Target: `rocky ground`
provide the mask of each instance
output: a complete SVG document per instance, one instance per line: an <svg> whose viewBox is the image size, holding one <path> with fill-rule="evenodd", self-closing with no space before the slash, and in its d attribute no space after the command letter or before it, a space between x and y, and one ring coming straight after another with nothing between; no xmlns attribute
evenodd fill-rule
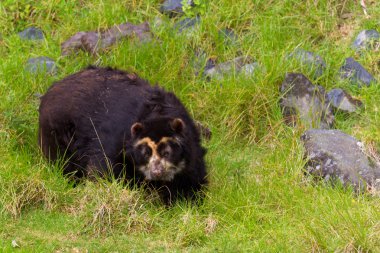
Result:
<svg viewBox="0 0 380 253"><path fill-rule="evenodd" d="M346 91L339 88L334 88L326 92L322 86L313 84L301 73L288 73L284 79L280 89L281 93L280 103L286 122L291 125L295 125L299 120L310 127L302 137L305 141L306 157L308 161L307 171L324 179L338 179L345 185L352 185L356 188L368 183L367 188L380 190L380 165L371 158L365 154L365 148L351 136L345 134L334 128L334 113L338 112L353 113L363 107L363 103L353 97ZM76 53L80 49L96 55L101 50L105 50L120 40L137 39L141 42L154 39L159 41L152 32L149 23L136 24L124 23L100 32L91 31L87 32L80 31L61 44L61 51L63 56ZM236 75L254 76L256 71L265 71L258 62L242 52L240 56L225 62L219 62L215 59L207 57L207 52L194 52L195 57L193 66L195 74L201 75L208 80L213 79L220 80L227 76ZM348 79L352 85L359 87L373 85L379 85L377 80L360 64L352 57L348 57L340 68L338 79ZM322 76L326 68L326 63L321 56L297 47L293 52L289 52L285 59L298 61L314 71L314 79ZM375 30L363 30L353 39L352 48L359 54L364 51L378 50L380 43L380 33ZM53 59L43 56L28 59L25 69L33 74L43 71L53 74L57 71L57 67ZM170 0L163 3L160 9L162 13L167 14L170 18L183 14L181 1L174 1ZM186 18L176 23L173 28L179 33L190 32L187 30L196 29L202 18L198 16L192 19ZM43 31L35 27L30 27L19 33L20 38L24 40L44 40ZM226 28L220 31L220 36L224 39L226 44L237 43L237 35L231 30ZM357 157L358 164L347 162L347 158ZM155 25L165 25L158 18ZM323 148L328 147L332 149L327 151ZM206 127L207 137L210 131ZM317 131L317 129L324 129L324 131Z"/></svg>

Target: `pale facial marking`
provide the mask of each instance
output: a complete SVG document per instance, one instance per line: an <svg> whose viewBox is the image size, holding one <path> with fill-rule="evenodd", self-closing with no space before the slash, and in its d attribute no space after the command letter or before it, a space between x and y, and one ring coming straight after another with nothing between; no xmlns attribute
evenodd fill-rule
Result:
<svg viewBox="0 0 380 253"><path fill-rule="evenodd" d="M150 180L169 181L173 180L174 176L185 168L185 161L183 160L176 165L172 163L165 158L160 156L157 149L160 145L165 143L172 142L178 143L178 141L171 137L165 137L161 138L159 142L156 143L148 137L145 137L137 142L134 146L136 147L140 145L146 145L152 149L152 153L147 164L143 165L138 168L144 175L146 180Z"/></svg>
<svg viewBox="0 0 380 253"><path fill-rule="evenodd" d="M143 165L138 168L144 175L146 180L150 181L152 180L167 181L171 181L173 180L175 175L184 169L185 165L185 161L181 161L177 166L169 162L165 161L163 161L164 170L161 176L158 177L153 174L152 169L151 162L145 165Z"/></svg>

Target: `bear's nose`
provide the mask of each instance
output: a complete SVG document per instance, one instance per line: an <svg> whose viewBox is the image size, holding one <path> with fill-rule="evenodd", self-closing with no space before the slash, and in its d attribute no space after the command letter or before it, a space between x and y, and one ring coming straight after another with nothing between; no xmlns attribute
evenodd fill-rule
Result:
<svg viewBox="0 0 380 253"><path fill-rule="evenodd" d="M152 175L155 177L161 177L163 175L164 171L164 167L161 163L160 161L155 161L155 162L151 171Z"/></svg>
<svg viewBox="0 0 380 253"><path fill-rule="evenodd" d="M154 168L152 171L153 176L157 178L162 176L164 171L162 170L164 169L158 168Z"/></svg>

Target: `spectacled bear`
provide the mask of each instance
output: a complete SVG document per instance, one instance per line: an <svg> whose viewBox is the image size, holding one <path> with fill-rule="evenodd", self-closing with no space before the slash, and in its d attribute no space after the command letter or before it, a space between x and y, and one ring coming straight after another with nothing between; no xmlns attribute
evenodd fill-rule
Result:
<svg viewBox="0 0 380 253"><path fill-rule="evenodd" d="M194 122L184 106L174 94L158 86L152 86L146 81L134 74L110 68L91 67L74 74L54 83L42 97L39 109L39 144L43 153L51 162L62 158L66 160L63 172L76 178L105 176L111 174L117 178L123 177L140 185L144 183L157 189L163 201L169 204L178 197L193 198L196 192L200 192L207 183L204 156L206 151L201 145L199 133Z"/></svg>

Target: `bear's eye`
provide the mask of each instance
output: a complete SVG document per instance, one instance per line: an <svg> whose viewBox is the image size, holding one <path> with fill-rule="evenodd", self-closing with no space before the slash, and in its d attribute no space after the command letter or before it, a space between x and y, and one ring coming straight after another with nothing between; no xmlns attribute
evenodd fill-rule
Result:
<svg viewBox="0 0 380 253"><path fill-rule="evenodd" d="M171 153L167 150L164 150L161 155L163 158L169 158L170 154Z"/></svg>
<svg viewBox="0 0 380 253"><path fill-rule="evenodd" d="M166 143L160 143L158 146L157 150L159 154L162 158L169 158L171 154L171 149L170 145L169 145Z"/></svg>
<svg viewBox="0 0 380 253"><path fill-rule="evenodd" d="M146 159L150 157L151 157L152 153L152 149L150 147L146 147L146 149L144 151L144 156Z"/></svg>
<svg viewBox="0 0 380 253"><path fill-rule="evenodd" d="M152 150L149 146L145 145L140 145L138 148L139 151L144 158L145 159L151 158L150 157L152 154Z"/></svg>

